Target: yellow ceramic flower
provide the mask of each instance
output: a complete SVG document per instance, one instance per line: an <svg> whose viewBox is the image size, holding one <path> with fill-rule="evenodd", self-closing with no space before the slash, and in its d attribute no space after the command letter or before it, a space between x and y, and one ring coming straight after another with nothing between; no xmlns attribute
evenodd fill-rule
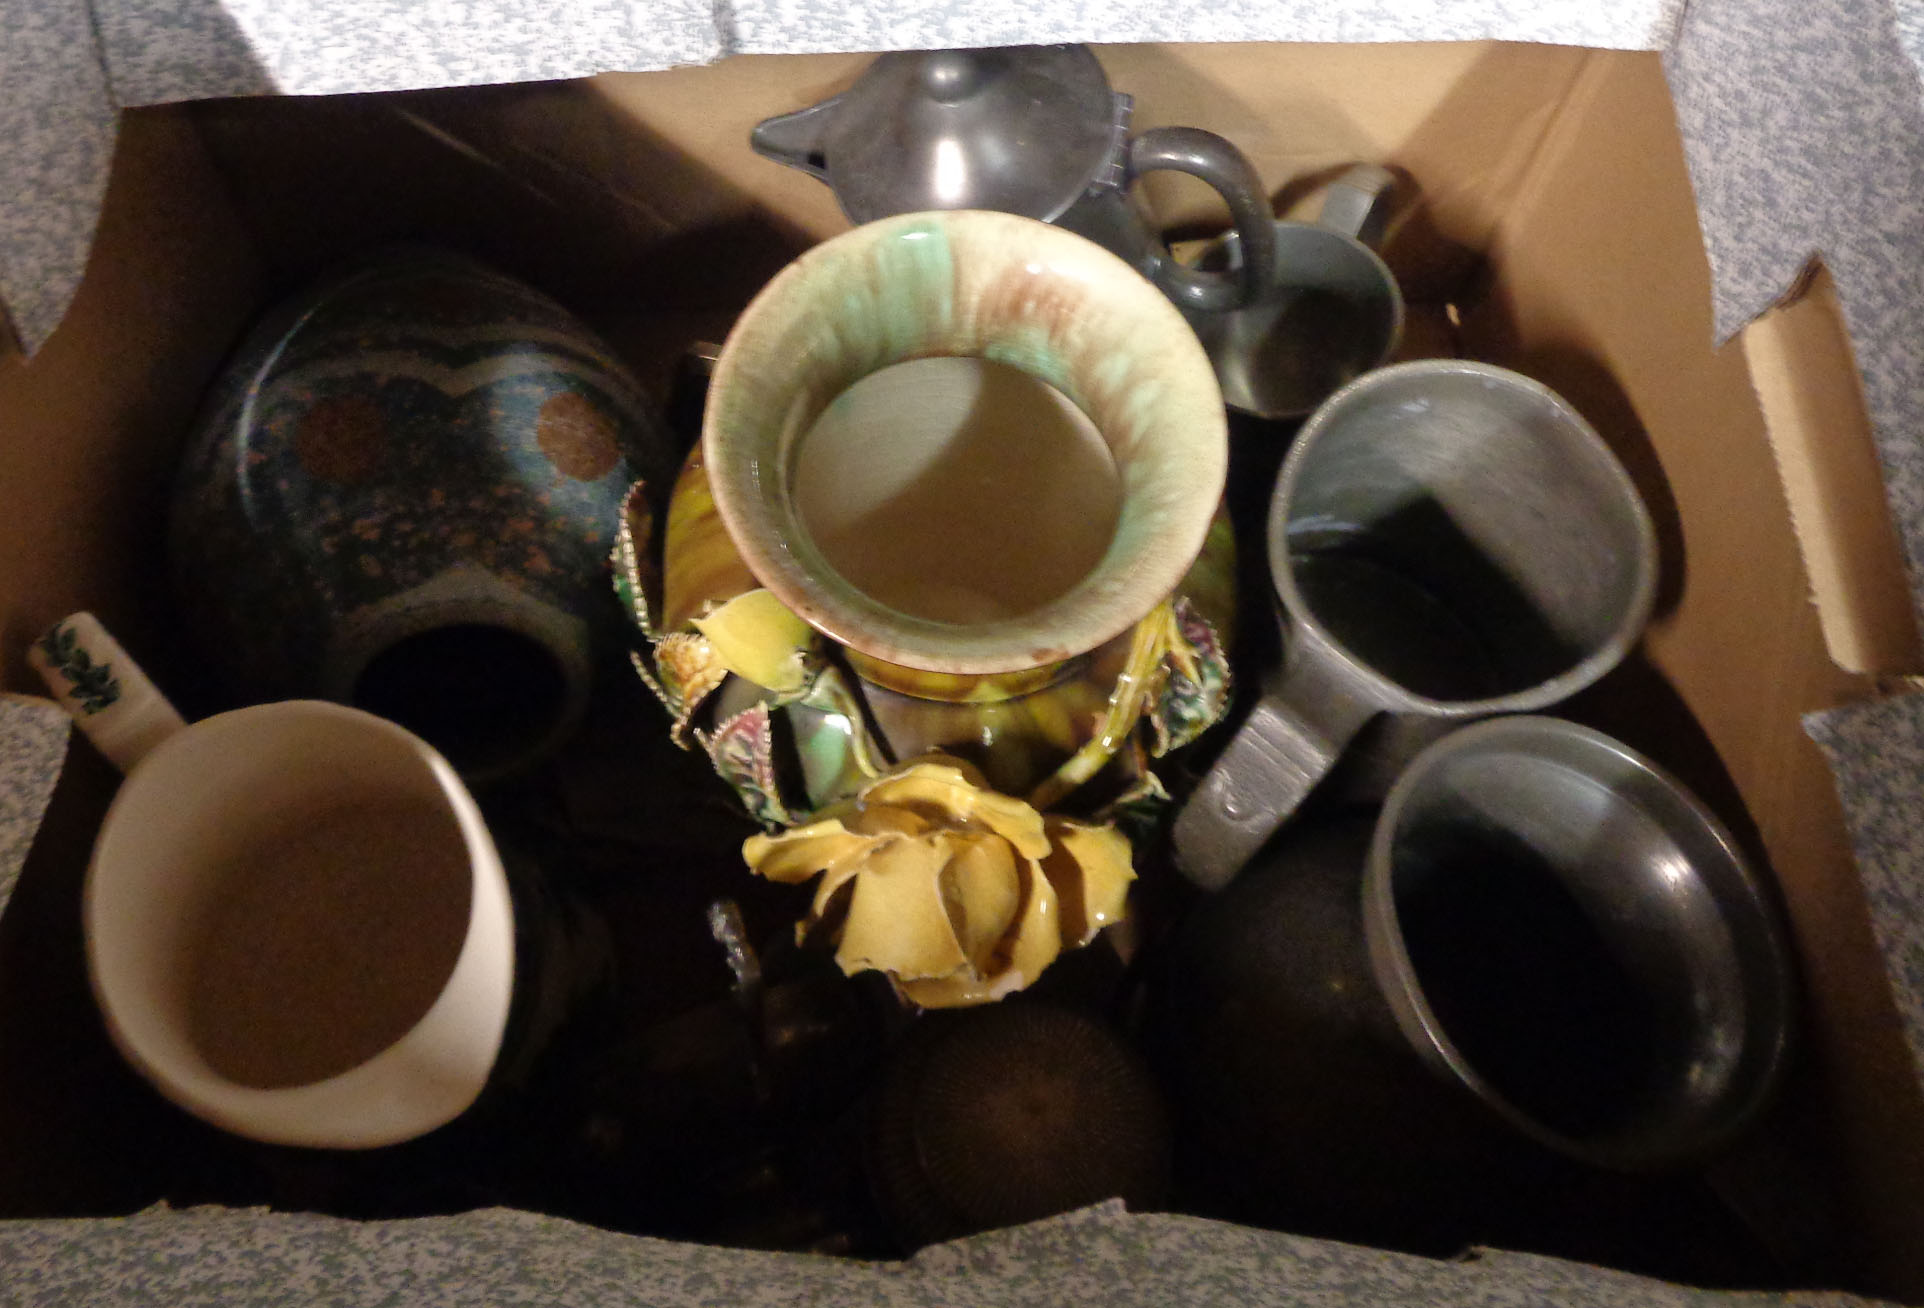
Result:
<svg viewBox="0 0 1924 1308"><path fill-rule="evenodd" d="M1025 802L990 790L968 765L941 758L915 761L865 785L847 813L780 833L750 837L742 849L751 870L776 882L799 883L822 874L805 931L835 914L840 916L837 961L846 973L870 968L886 972L909 1000L925 1007L953 1007L993 1001L1031 984L1064 948L1079 947L1122 916L1133 871L1128 841L1112 828L1045 816Z"/></svg>

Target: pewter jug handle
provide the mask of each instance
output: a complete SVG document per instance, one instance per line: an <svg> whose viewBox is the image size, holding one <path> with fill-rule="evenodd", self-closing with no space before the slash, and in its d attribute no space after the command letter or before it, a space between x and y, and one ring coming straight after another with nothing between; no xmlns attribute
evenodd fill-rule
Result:
<svg viewBox="0 0 1924 1308"><path fill-rule="evenodd" d="M1333 765L1355 735L1383 707L1344 685L1342 675L1313 644L1266 681L1260 699L1178 814L1172 828L1172 851L1177 870L1198 887L1211 891L1223 889L1303 801Z"/></svg>
<svg viewBox="0 0 1924 1308"><path fill-rule="evenodd" d="M1220 311L1238 308L1254 300L1270 282L1276 258L1272 211L1253 166L1234 145L1219 135L1194 127L1159 127L1144 132L1130 140L1127 158L1128 179L1156 170L1179 171L1199 178L1218 192L1228 205L1241 250L1241 268L1224 272L1190 269L1164 251L1152 280L1183 308Z"/></svg>
<svg viewBox="0 0 1924 1308"><path fill-rule="evenodd" d="M1317 220L1318 225L1351 237L1374 249L1383 237L1394 196L1395 176L1389 170L1373 164L1358 164L1345 171L1330 186Z"/></svg>

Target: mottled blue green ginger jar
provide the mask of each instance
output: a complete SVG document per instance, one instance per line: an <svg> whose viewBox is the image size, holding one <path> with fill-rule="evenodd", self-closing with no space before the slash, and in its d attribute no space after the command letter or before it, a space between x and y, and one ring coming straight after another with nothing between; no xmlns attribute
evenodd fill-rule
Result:
<svg viewBox="0 0 1924 1308"><path fill-rule="evenodd" d="M177 479L170 526L170 562L183 617L233 694L250 700L312 695L358 706L402 722L437 746L470 781L486 782L526 768L564 739L584 711L598 642L615 638L620 615L611 598L606 564L626 491L638 480L666 487L671 444L634 380L606 345L561 306L526 285L454 254L411 248L383 253L332 275L270 311L225 367L193 432Z"/></svg>

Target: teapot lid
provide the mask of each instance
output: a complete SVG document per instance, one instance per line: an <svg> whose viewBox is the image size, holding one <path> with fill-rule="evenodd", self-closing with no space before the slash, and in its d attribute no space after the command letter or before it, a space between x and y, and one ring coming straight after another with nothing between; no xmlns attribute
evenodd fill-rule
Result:
<svg viewBox="0 0 1924 1308"><path fill-rule="evenodd" d="M845 213L858 224L895 213L932 209L993 209L1050 221L1061 215L1095 180L1116 146L1118 103L1094 54L1082 44L884 54L841 99L822 145L829 180Z"/></svg>

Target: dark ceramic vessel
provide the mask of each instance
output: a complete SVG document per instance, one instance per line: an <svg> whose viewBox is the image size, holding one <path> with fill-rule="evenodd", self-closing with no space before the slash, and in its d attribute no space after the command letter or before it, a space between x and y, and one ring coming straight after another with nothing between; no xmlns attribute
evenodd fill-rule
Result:
<svg viewBox="0 0 1924 1308"><path fill-rule="evenodd" d="M566 735L584 709L594 648L616 619L605 569L623 494L638 477L663 486L669 442L634 381L608 348L562 307L521 283L450 253L393 250L334 274L271 311L228 363L191 438L177 481L170 533L171 563L184 615L232 692L247 698L314 696L357 705L403 722L441 749L471 782L493 780L537 759Z"/></svg>

